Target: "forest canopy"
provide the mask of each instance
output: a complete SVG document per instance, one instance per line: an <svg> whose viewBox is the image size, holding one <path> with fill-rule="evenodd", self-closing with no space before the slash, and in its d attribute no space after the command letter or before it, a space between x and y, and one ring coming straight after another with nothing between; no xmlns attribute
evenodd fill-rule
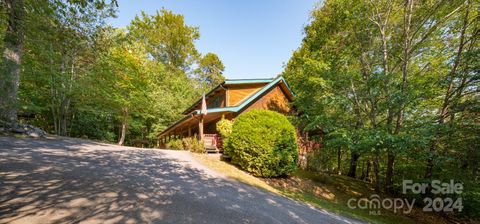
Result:
<svg viewBox="0 0 480 224"><path fill-rule="evenodd" d="M377 191L400 192L402 180L408 179L426 183L434 179L446 181L452 179L464 183L466 192L466 212L480 214L479 178L480 146L479 101L480 65L478 1L381 1L327 0L311 12L311 22L304 28L305 36L300 47L294 52L283 73L296 95L295 105L298 110L298 126L307 131L321 131L323 147L321 152L311 155L311 169L341 173L352 177L372 181Z"/></svg>
<svg viewBox="0 0 480 224"><path fill-rule="evenodd" d="M156 135L169 124L181 116L181 111L210 87L223 81L224 66L218 56L213 53L201 55L194 44L201 37L199 28L185 23L183 15L176 14L166 9L161 9L150 15L143 12L136 16L126 28L114 28L106 24L106 20L115 16L117 8L117 1L12 1L2 1L0 32L2 52L14 52L13 58L17 57L21 60L14 63L8 58L3 57L1 86L3 87L1 105L3 120L16 120L40 127L50 133L66 136L90 138L125 144L147 146L153 147L156 143Z"/></svg>

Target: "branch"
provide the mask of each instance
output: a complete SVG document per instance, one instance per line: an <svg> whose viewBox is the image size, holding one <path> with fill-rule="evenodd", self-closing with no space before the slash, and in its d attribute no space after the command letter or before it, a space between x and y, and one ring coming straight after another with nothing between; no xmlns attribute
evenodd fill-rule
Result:
<svg viewBox="0 0 480 224"><path fill-rule="evenodd" d="M431 17L433 15L437 12L439 7L441 6L444 1L445 0L443 0L439 2L434 8L430 10L431 13L427 15L424 19L420 24L416 30L412 34L410 42L412 42L414 37L416 36L416 35Z"/></svg>
<svg viewBox="0 0 480 224"><path fill-rule="evenodd" d="M451 12L441 19L427 30L427 31L420 39L417 43L413 44L411 48L408 53L410 55L411 52L417 49L419 45L425 41L430 35L432 33L436 30L437 27L450 17L464 6L463 4L456 8ZM404 60L408 60L408 58L407 58ZM413 39L413 36L412 37Z"/></svg>

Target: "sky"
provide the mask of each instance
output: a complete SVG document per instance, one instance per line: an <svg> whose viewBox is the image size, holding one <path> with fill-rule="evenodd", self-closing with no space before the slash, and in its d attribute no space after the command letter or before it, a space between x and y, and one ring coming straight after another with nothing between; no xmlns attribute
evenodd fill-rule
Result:
<svg viewBox="0 0 480 224"><path fill-rule="evenodd" d="M308 24L311 11L318 0L241 0L235 1L224 0L119 0L118 17L108 20L113 27L126 27L133 18L143 10L148 14L153 14L162 7L175 13L184 15L187 25L199 27L200 39L195 43L198 50L203 54L210 52L216 53L225 65L224 76L228 79L253 78L270 78L280 74L294 51L300 46L303 35L303 27Z"/></svg>

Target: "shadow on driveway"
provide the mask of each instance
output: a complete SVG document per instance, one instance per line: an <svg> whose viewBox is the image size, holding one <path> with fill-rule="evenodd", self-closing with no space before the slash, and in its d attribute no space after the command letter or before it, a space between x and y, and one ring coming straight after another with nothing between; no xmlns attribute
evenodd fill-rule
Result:
<svg viewBox="0 0 480 224"><path fill-rule="evenodd" d="M186 152L122 147L76 139L64 138L35 140L0 137L0 223L225 223L350 223L354 221L273 194L247 185L213 175L192 163L190 155Z"/></svg>

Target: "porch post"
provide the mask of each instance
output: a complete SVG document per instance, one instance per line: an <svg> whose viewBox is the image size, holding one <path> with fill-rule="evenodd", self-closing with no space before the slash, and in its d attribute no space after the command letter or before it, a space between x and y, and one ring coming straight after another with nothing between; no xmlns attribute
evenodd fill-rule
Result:
<svg viewBox="0 0 480 224"><path fill-rule="evenodd" d="M191 127L189 124L188 129L188 137L191 137Z"/></svg>
<svg viewBox="0 0 480 224"><path fill-rule="evenodd" d="M199 135L198 137L200 141L203 141L203 131L204 115L200 115L199 126Z"/></svg>

